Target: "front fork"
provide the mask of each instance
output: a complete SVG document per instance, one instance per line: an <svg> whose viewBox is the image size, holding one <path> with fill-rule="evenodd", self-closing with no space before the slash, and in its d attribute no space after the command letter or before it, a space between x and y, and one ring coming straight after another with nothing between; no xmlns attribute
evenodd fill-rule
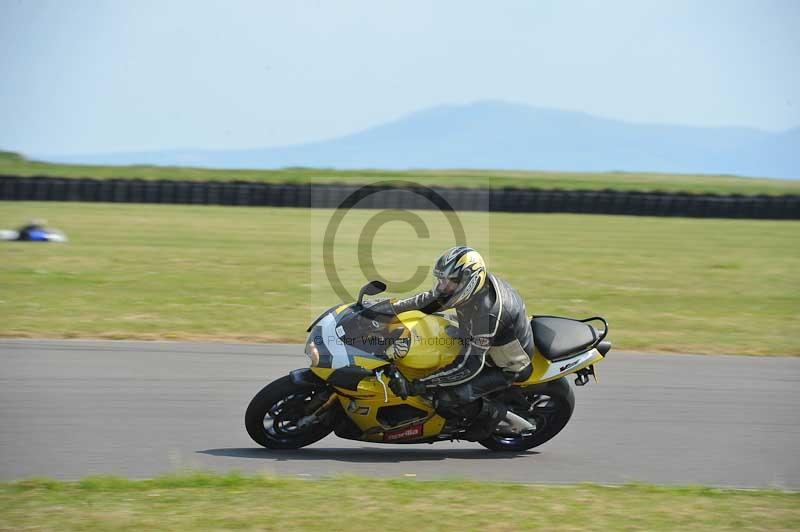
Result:
<svg viewBox="0 0 800 532"><path fill-rule="evenodd" d="M314 409L311 413L302 417L297 423L299 429L303 429L313 424L327 421L327 415L330 409L337 401L337 394L328 389L317 394L308 405L308 409Z"/></svg>

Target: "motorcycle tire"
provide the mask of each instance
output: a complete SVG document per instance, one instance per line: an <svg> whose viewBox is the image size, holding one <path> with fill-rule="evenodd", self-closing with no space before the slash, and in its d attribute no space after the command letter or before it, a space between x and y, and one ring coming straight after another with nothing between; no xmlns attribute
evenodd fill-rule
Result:
<svg viewBox="0 0 800 532"><path fill-rule="evenodd" d="M284 376L265 386L250 402L245 415L245 425L248 433L255 442L269 449L299 449L322 439L332 432L333 427L325 423L316 423L304 428L292 427L291 423L306 414L301 406L315 394L323 392L324 388L299 387L291 382L289 376Z"/></svg>
<svg viewBox="0 0 800 532"><path fill-rule="evenodd" d="M573 391L567 379L563 377L557 380L520 389L519 391L532 399L534 405L546 401L541 408L534 407L534 411L514 412L532 421L536 421L537 430L532 433L524 435L502 435L496 433L485 439L478 441L483 446L494 451L508 451L517 452L527 450L538 446L548 441L555 436L566 426L572 415L575 401Z"/></svg>

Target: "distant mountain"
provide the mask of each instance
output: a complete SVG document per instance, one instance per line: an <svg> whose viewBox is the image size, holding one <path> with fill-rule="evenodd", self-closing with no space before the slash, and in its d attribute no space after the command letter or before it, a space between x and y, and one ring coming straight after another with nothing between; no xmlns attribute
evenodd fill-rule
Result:
<svg viewBox="0 0 800 532"><path fill-rule="evenodd" d="M459 168L576 171L640 171L674 173L722 174L784 178L800 178L800 128L778 133L735 127L702 128L698 127L629 123L597 117L584 113L553 110L495 101L483 101L471 104L440 106L413 113L397 120L337 139L282 147L242 150L193 150L44 157L54 162L121 165L136 164L191 166L226 168L276 168L297 166L334 168L429 169Z"/></svg>

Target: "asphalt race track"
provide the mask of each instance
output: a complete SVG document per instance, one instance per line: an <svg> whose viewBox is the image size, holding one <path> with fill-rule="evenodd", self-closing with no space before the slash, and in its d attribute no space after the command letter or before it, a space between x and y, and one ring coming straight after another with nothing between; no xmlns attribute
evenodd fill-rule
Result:
<svg viewBox="0 0 800 532"><path fill-rule="evenodd" d="M518 454L496 454L473 443L443 443L432 445L379 445L348 441L331 436L303 450L272 452L252 443L243 426L243 413L251 397L267 382L307 363L298 345L247 345L144 342L1 340L0 355L0 480L39 476L77 478L92 474L113 474L142 478L183 469L259 472L316 477L343 473L393 477L412 475L422 479L453 477L541 483L599 482L604 483L644 482L800 489L800 412L800 359L612 353L598 368L600 383L576 389L576 411L568 427L552 441L532 451Z"/></svg>

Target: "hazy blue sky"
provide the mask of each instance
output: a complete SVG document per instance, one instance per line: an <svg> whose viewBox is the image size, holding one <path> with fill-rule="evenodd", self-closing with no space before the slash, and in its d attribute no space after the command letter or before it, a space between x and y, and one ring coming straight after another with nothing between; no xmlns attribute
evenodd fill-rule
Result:
<svg viewBox="0 0 800 532"><path fill-rule="evenodd" d="M184 148L240 148L290 144L342 135L433 105L487 99L502 99L539 106L575 110L631 121L699 125L741 125L779 131L800 124L800 1L566 1L472 2L462 1L282 1L70 1L0 0L0 147L31 153L73 153Z"/></svg>

